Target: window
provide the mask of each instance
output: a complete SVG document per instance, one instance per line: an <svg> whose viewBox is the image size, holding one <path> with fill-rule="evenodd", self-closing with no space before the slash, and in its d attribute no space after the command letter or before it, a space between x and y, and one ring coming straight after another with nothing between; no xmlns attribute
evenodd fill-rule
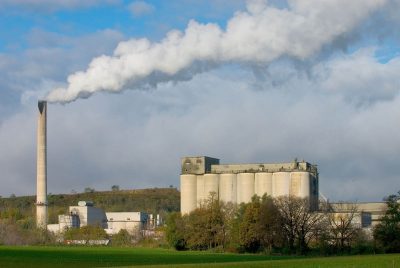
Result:
<svg viewBox="0 0 400 268"><path fill-rule="evenodd" d="M362 212L362 216L361 220L362 222L362 226L363 228L370 227L372 224L372 217L370 212Z"/></svg>

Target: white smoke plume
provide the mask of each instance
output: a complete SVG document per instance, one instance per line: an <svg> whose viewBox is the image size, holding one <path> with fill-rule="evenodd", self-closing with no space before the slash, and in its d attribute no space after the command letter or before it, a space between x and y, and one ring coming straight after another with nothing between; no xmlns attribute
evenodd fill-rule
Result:
<svg viewBox="0 0 400 268"><path fill-rule="evenodd" d="M134 39L119 43L112 56L101 56L93 59L86 71L76 72L68 77L68 84L66 88L58 88L50 92L47 97L48 101L53 102L68 103L80 98L86 98L98 91L118 92L128 88L137 88L147 86L155 86L159 83L174 80L190 79L195 74L225 63L267 64L283 56L296 58L302 60L307 59L335 40L350 32L373 13L383 7L390 0L288 0L288 8L277 8L268 4L265 0L248 1L246 11L237 12L227 23L226 29L221 29L216 23L201 24L195 21L190 21L184 32L175 30L168 33L166 37L159 42L153 43L146 39Z"/></svg>

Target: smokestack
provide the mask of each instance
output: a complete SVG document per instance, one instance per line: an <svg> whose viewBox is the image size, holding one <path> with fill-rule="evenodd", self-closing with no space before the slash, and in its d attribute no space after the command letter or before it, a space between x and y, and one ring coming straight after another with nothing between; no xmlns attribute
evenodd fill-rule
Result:
<svg viewBox="0 0 400 268"><path fill-rule="evenodd" d="M37 131L37 196L36 209L37 207L36 219L37 227L45 229L47 228L47 101L38 101L38 110L39 108Z"/></svg>

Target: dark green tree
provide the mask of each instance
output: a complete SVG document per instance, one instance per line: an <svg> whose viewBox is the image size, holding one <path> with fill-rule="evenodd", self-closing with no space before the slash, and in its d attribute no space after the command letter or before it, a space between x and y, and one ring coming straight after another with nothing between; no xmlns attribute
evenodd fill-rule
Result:
<svg viewBox="0 0 400 268"><path fill-rule="evenodd" d="M387 210L385 214L382 218L380 223L374 228L373 234L378 247L380 247L386 252L394 253L395 252L400 252L400 190L397 194L391 195L385 199L387 206Z"/></svg>
<svg viewBox="0 0 400 268"><path fill-rule="evenodd" d="M203 202L203 203L200 207L189 214L187 219L188 219L187 225L186 240L189 248L202 250L220 247L224 248L226 244L227 234L228 228L226 222L227 217L225 215L224 204L218 200L216 193L210 193L209 198Z"/></svg>
<svg viewBox="0 0 400 268"><path fill-rule="evenodd" d="M245 251L250 252L257 252L260 248L262 244L263 234L261 226L261 204L259 196L254 196L251 203L248 203L245 207L245 209L242 221L240 225L239 234L240 241L240 245Z"/></svg>
<svg viewBox="0 0 400 268"><path fill-rule="evenodd" d="M120 189L118 185L112 185L111 190L114 191L119 191Z"/></svg>
<svg viewBox="0 0 400 268"><path fill-rule="evenodd" d="M178 250L183 250L187 248L187 244L185 238L185 225L184 220L180 212L173 212L168 215L166 222L166 237L168 242L171 247L173 247Z"/></svg>
<svg viewBox="0 0 400 268"><path fill-rule="evenodd" d="M281 246L283 234L280 219L280 213L272 198L265 195L261 198L255 195L252 199L252 202L244 205L244 212L241 221L239 231L240 245L246 252L255 252L263 250L271 252L274 247Z"/></svg>
<svg viewBox="0 0 400 268"><path fill-rule="evenodd" d="M278 209L273 200L270 196L264 195L261 200L260 214L260 218L261 232L263 234L262 239L262 247L268 252L272 252L273 248L277 247L281 247L283 242L283 234L281 226L281 218Z"/></svg>

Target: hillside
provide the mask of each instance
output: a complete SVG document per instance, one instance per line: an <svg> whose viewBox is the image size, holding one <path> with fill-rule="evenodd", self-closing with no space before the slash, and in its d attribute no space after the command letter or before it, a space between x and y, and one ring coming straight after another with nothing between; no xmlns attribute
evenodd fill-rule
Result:
<svg viewBox="0 0 400 268"><path fill-rule="evenodd" d="M49 223L55 223L58 221L57 216L68 212L68 207L72 205L77 205L78 201L82 200L93 201L95 206L102 208L106 211L112 212L125 211L142 211L150 213L162 213L180 210L180 192L175 188L153 188L151 189L123 190L113 191L98 191L86 193L66 194L52 194L48 196L48 207ZM11 218L15 220L28 219L33 219L35 214L35 196L22 196L20 197L0 198L0 218Z"/></svg>

